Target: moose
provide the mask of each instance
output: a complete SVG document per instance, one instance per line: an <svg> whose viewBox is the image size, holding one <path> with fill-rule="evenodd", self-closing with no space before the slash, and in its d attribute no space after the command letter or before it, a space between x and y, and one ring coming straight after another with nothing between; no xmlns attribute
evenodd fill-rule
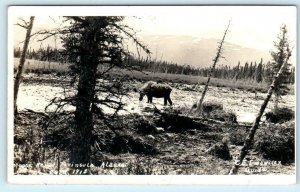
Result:
<svg viewBox="0 0 300 192"><path fill-rule="evenodd" d="M160 98L164 98L164 106L165 104L166 106L168 101L171 106L172 104L172 102L170 98L170 94L172 90L172 88L168 85L164 83L160 82L149 81L145 83L139 90L140 95L139 100L142 101L144 96L146 95L148 99L148 103L152 103L152 101L153 97Z"/></svg>

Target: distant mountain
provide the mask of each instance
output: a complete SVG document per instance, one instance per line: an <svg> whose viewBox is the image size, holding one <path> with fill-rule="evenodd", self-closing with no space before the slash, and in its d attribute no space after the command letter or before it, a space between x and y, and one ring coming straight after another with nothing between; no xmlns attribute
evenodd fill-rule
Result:
<svg viewBox="0 0 300 192"><path fill-rule="evenodd" d="M143 36L142 41L148 45L153 54L152 56L158 60L162 59L163 60L175 62L182 65L187 64L196 67L207 67L212 64L212 60L215 56L218 43L219 39L203 39L190 36L169 36L165 35L157 36L147 36ZM242 47L242 46L226 42L224 46L224 53L223 55L227 60L221 59L219 65L237 66L239 60L243 66L245 62L255 61L258 63L262 57L264 61L270 60L270 53L267 51L262 51L250 48Z"/></svg>

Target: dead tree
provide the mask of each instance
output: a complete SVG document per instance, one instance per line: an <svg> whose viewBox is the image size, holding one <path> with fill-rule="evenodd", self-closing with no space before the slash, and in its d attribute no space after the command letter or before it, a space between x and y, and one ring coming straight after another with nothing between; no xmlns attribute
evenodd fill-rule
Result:
<svg viewBox="0 0 300 192"><path fill-rule="evenodd" d="M243 160L247 154L253 142L254 136L259 126L259 123L266 107L275 89L275 86L278 82L284 70L287 65L289 59L291 55L291 50L290 52L289 47L287 50L288 54L287 58L274 78L272 83L268 91L267 97L265 99L254 122L246 139L239 155L238 160L233 166L229 174L232 175L237 174L239 167L242 164Z"/></svg>
<svg viewBox="0 0 300 192"><path fill-rule="evenodd" d="M26 29L27 29L26 35L24 43L23 48L21 55L17 72L15 79L14 86L14 111L16 115L18 113L17 104L17 98L18 94L19 86L22 80L22 75L26 57L26 54L28 46L30 40L31 34L32 29L35 16L31 16L30 19L29 23L23 20L24 24L16 24Z"/></svg>
<svg viewBox="0 0 300 192"><path fill-rule="evenodd" d="M208 75L208 78L203 92L196 109L197 112L202 113L202 104L204 100L205 95L207 91L210 80L213 73L215 69L215 67L220 58L222 58L222 49L225 39L227 33L230 25L230 20L228 24L228 25L225 31L222 39L220 43L219 41L219 47L218 45L217 53L214 59L213 60L213 64Z"/></svg>

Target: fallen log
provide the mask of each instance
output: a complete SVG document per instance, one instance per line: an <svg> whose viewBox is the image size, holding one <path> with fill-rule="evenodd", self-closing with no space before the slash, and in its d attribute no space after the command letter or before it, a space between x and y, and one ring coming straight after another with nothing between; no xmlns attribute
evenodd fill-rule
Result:
<svg viewBox="0 0 300 192"><path fill-rule="evenodd" d="M228 125L232 126L232 123L201 117L188 115L181 114L176 112L168 111L167 112L157 109L155 105L153 105L155 109L154 112L155 114L159 115L159 118L156 118L154 123L157 126L165 128L168 131L181 132L190 129L196 129L206 131L217 126L211 126L213 125L217 125L224 126Z"/></svg>
<svg viewBox="0 0 300 192"><path fill-rule="evenodd" d="M49 118L49 115L43 112L39 112L29 109L25 108L25 111L32 113L33 113L44 116L45 117Z"/></svg>

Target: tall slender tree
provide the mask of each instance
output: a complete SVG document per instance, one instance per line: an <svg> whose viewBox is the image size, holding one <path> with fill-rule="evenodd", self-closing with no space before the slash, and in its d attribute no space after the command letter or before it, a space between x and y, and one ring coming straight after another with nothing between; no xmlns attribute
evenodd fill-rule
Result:
<svg viewBox="0 0 300 192"><path fill-rule="evenodd" d="M243 78L246 79L248 74L249 66L248 62L246 62L243 69Z"/></svg>
<svg viewBox="0 0 300 192"><path fill-rule="evenodd" d="M282 25L280 29L280 34L279 34L277 39L274 43L275 50L271 52L272 59L273 61L268 65L267 65L269 73L267 75L267 80L270 84L271 83L273 78L277 73L285 61L288 56L291 55L291 51L287 34L287 30L286 25ZM289 83L289 79L291 75L291 64L292 63L288 62L282 72L282 74L279 78L275 85L274 94L275 98L274 105L274 111L276 112L278 108L279 99L282 95L286 95L288 93L289 89L288 85Z"/></svg>
<svg viewBox="0 0 300 192"><path fill-rule="evenodd" d="M255 78L256 82L260 83L263 79L263 68L262 64L263 60L261 59L260 63L258 64L255 72Z"/></svg>
<svg viewBox="0 0 300 192"><path fill-rule="evenodd" d="M274 91L275 94L278 87L278 86L282 80L283 77L289 62L289 58L291 57L291 51L288 46L284 48L284 52L286 52L286 54L282 61L282 63L279 69L274 76L266 97L263 102L252 126L246 138L243 146L239 155L236 163L234 164L229 173L230 175L237 174L238 170L249 150L252 144L253 144L254 136L256 132L259 127L259 123L264 112L271 97ZM285 28L281 28L282 32L286 30Z"/></svg>
<svg viewBox="0 0 300 192"><path fill-rule="evenodd" d="M239 60L237 67L235 67L234 76L235 80L238 80L240 77L240 62Z"/></svg>
<svg viewBox="0 0 300 192"><path fill-rule="evenodd" d="M208 78L206 84L202 93L202 95L197 105L196 111L199 113L202 113L202 106L208 87L212 74L213 75L216 65L218 62L221 57L222 59L222 54L223 46L225 39L226 36L228 32L230 24L230 20L225 31L222 39L219 43L218 50L217 48L217 53L214 59L213 60L213 64L208 75Z"/></svg>
<svg viewBox="0 0 300 192"><path fill-rule="evenodd" d="M24 43L22 52L20 57L19 64L17 71L17 72L14 83L14 113L16 114L18 113L17 102L19 87L22 80L23 71L26 58L26 55L28 47L30 41L31 33L35 17L31 15L29 23L24 20L22 20L23 22L23 24L18 23L17 25L22 27L26 29L27 30Z"/></svg>

